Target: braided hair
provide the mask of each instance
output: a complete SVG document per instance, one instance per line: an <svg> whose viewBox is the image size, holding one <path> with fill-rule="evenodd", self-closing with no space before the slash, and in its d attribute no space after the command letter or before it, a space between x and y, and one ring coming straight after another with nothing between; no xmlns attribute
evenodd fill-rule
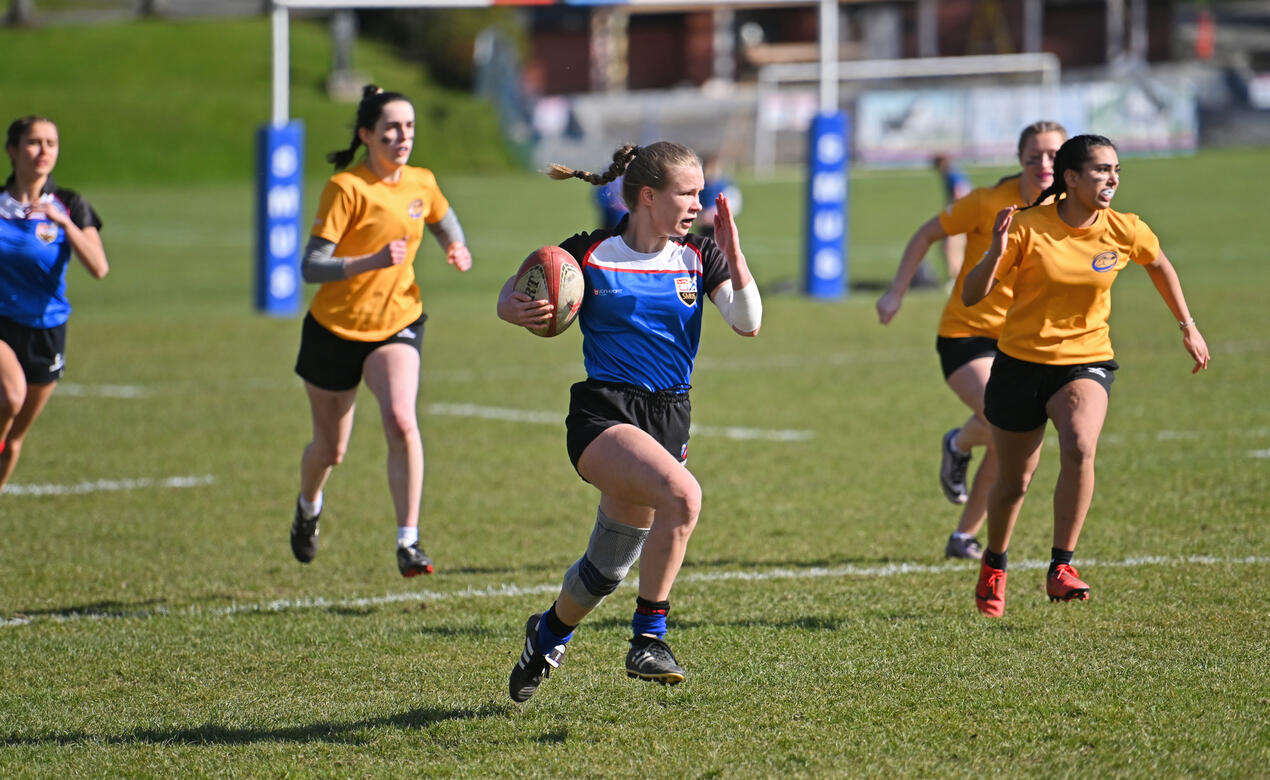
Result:
<svg viewBox="0 0 1270 780"><path fill-rule="evenodd" d="M362 98L359 102L351 144L345 149L333 151L326 155L326 159L334 165L336 171L342 170L351 163L358 148L362 143L358 130L363 129L372 130L382 114L384 106L392 102L398 101L411 102L406 96L397 92L387 92L373 83L363 87Z"/></svg>
<svg viewBox="0 0 1270 780"><path fill-rule="evenodd" d="M611 166L602 174L573 169L556 163L550 164L545 172L551 179L560 180L578 178L596 186L603 186L622 176L622 198L628 208L632 208L637 203L640 190L647 185L658 191L666 187L668 175L671 169L687 165L701 166L701 160L692 150L680 144L666 141L659 141L647 146L623 145L614 152Z"/></svg>
<svg viewBox="0 0 1270 780"><path fill-rule="evenodd" d="M1057 197L1065 194L1067 190L1064 172L1073 171L1079 172L1091 158L1093 149L1103 147L1116 148L1112 141L1104 136L1098 135L1085 134L1075 136L1064 142L1055 156L1053 181L1049 187L1042 191L1031 206L1039 205L1051 196Z"/></svg>

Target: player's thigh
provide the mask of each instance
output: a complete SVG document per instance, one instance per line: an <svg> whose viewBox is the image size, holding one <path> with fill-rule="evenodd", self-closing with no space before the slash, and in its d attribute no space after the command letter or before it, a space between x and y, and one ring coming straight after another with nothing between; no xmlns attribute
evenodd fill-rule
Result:
<svg viewBox="0 0 1270 780"><path fill-rule="evenodd" d="M43 410L56 389L57 381L35 385L28 385L22 405L12 424L7 435L9 439L21 439L30 428Z"/></svg>
<svg viewBox="0 0 1270 780"><path fill-rule="evenodd" d="M365 382L377 399L386 431L408 432L418 430L417 401L421 360L418 349L407 343L390 343L373 350L366 359L363 367Z"/></svg>
<svg viewBox="0 0 1270 780"><path fill-rule="evenodd" d="M23 367L15 352L7 343L0 341L0 412L6 412L11 416L15 416L21 408L27 391L27 384Z"/></svg>
<svg viewBox="0 0 1270 780"><path fill-rule="evenodd" d="M578 470L581 476L613 500L650 508L664 507L669 503L699 501L700 489L691 473L654 438L636 426L627 423L608 427L588 445L579 459Z"/></svg>
<svg viewBox="0 0 1270 780"><path fill-rule="evenodd" d="M1046 411L1055 426L1059 439L1060 451L1065 454L1092 455L1096 449L1098 439L1104 424L1109 404L1108 391L1097 381L1090 379L1075 379L1059 388L1046 403Z"/></svg>
<svg viewBox="0 0 1270 780"><path fill-rule="evenodd" d="M305 381L305 387L309 401L315 440L323 444L335 447L342 451L347 445L352 429L357 391L356 387L349 390L333 391L324 389Z"/></svg>
<svg viewBox="0 0 1270 780"><path fill-rule="evenodd" d="M991 371L994 358L989 356L974 358L951 373L946 380L948 385L956 394L978 417L983 418L984 412L984 393Z"/></svg>
<svg viewBox="0 0 1270 780"><path fill-rule="evenodd" d="M1007 485L1014 486L1027 484L1038 465L1045 432L1044 425L1030 431L1019 432L1006 430L992 424L991 428L997 460L998 480Z"/></svg>

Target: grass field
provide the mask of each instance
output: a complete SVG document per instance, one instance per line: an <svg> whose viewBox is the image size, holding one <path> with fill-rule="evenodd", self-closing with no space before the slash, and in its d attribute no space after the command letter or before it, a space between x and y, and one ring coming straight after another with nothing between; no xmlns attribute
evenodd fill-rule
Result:
<svg viewBox="0 0 1270 780"><path fill-rule="evenodd" d="M872 303L913 227L937 208L937 186L928 174L861 174L852 181L852 277L859 290L841 303L814 303L786 291L797 280L801 191L797 182L745 182L744 246L767 297L760 338L736 339L710 314L694 381L695 434L690 463L706 490L705 508L674 598L670 639L690 677L674 689L628 681L621 669L634 590L624 586L579 633L561 670L523 707L505 697L526 614L544 607L590 532L596 495L570 469L562 436L567 387L581 372L577 331L548 342L504 325L493 314L496 289L530 248L560 239L592 219L586 187L512 174L441 179L469 234L477 267L459 276L428 246L417 263L429 315L420 416L429 458L423 536L439 572L407 583L394 570L392 514L382 471L384 449L373 400L365 393L349 456L330 482L320 556L308 567L293 561L286 538L309 421L301 387L291 371L300 323L250 312L251 192L246 184L96 186L87 192L104 217L113 273L101 283L72 268L69 373L32 435L0 515L0 776L313 775L578 776L977 775L1264 776L1270 763L1270 586L1269 266L1270 229L1256 208L1267 172L1264 149L1165 160L1127 159L1117 207L1142 213L1161 236L1215 355L1210 371L1193 377L1172 320L1143 273L1130 268L1116 286L1113 334L1122 366L1099 458L1099 488L1075 563L1095 588L1089 603L1050 606L1041 589L1057 450L1050 443L1015 537L1009 610L1001 622L978 618L971 597L976 567L941 558L956 513L936 486L938 440L964 413L941 382L932 346L941 295L914 292L890 328L877 326ZM758 438L727 438L727 426L750 427Z"/></svg>

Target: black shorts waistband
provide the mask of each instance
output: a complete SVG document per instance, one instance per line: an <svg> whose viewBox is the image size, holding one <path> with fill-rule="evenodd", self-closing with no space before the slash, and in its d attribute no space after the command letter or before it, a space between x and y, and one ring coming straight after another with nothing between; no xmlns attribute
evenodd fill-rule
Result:
<svg viewBox="0 0 1270 780"><path fill-rule="evenodd" d="M588 378L583 382L589 387L620 392L649 401L664 403L672 403L688 400L691 386L687 385L655 390L650 390L644 387L627 383L617 382Z"/></svg>

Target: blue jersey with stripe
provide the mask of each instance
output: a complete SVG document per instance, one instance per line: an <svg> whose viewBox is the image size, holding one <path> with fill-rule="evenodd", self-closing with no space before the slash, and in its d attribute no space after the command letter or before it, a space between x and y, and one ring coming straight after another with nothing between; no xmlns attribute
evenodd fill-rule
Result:
<svg viewBox="0 0 1270 780"><path fill-rule="evenodd" d="M582 266L586 288L578 317L583 336L584 364L589 378L638 386L651 391L688 388L700 340L703 307L710 291L731 278L725 258L713 240L694 235L669 240L663 250L653 254L636 252L619 235L626 225L625 219L617 228L576 235L561 244Z"/></svg>
<svg viewBox="0 0 1270 780"><path fill-rule="evenodd" d="M71 307L67 298L65 276L72 249L65 230L41 214L28 219L28 206L16 200L6 191L0 191L0 315L27 327L50 328L64 324L69 318ZM39 201L68 214L75 225L82 227L100 227L101 223L95 212L76 192L54 187L50 178Z"/></svg>

